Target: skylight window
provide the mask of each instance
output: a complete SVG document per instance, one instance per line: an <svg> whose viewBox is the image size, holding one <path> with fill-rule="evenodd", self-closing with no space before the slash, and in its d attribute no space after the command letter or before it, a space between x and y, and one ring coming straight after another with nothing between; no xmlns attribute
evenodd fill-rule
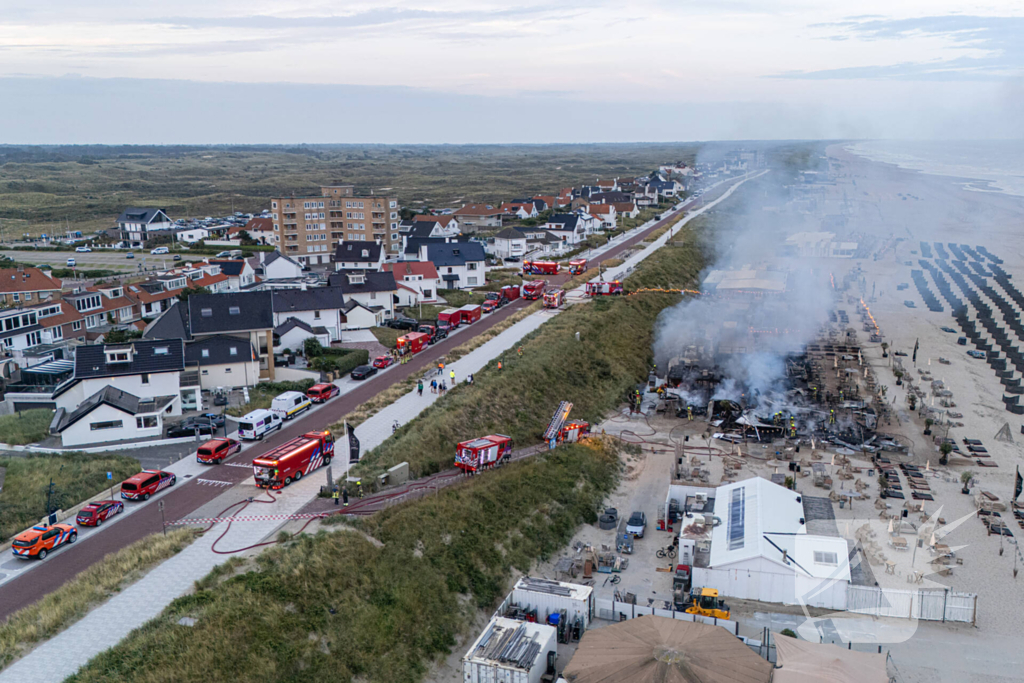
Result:
<svg viewBox="0 0 1024 683"><path fill-rule="evenodd" d="M819 551L814 551L814 563L816 564L832 566L838 566L838 558L837 553L833 552Z"/></svg>
<svg viewBox="0 0 1024 683"><path fill-rule="evenodd" d="M745 489L741 487L732 490L730 505L728 534L729 542L729 550L736 550L744 547L745 527Z"/></svg>
<svg viewBox="0 0 1024 683"><path fill-rule="evenodd" d="M239 315L240 313L240 308L237 306L233 306L229 307L229 314L232 315Z"/></svg>
<svg viewBox="0 0 1024 683"><path fill-rule="evenodd" d="M213 313L211 308L204 308L202 309L201 310L201 316L204 317L212 317Z"/></svg>

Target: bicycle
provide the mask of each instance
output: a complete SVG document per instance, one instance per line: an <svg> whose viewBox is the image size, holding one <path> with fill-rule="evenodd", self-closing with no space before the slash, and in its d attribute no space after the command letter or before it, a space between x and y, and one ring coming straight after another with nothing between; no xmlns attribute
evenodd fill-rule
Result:
<svg viewBox="0 0 1024 683"><path fill-rule="evenodd" d="M671 546L667 548L663 548L659 549L656 553L657 558L662 559L667 557L671 559L676 558L677 554L675 547Z"/></svg>

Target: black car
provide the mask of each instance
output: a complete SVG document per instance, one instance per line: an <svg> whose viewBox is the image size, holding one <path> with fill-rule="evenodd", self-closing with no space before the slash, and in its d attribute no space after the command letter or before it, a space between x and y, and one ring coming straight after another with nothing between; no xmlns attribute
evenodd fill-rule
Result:
<svg viewBox="0 0 1024 683"><path fill-rule="evenodd" d="M226 419L224 415L220 414L212 413L203 413L197 419L202 418L208 420L216 427L223 427Z"/></svg>
<svg viewBox="0 0 1024 683"><path fill-rule="evenodd" d="M399 317L385 322L386 326L393 329L404 330L415 330L419 324L417 320L410 318Z"/></svg>
<svg viewBox="0 0 1024 683"><path fill-rule="evenodd" d="M377 369L368 365L364 365L355 368L350 375L353 380L362 380L370 377L377 373Z"/></svg>
<svg viewBox="0 0 1024 683"><path fill-rule="evenodd" d="M168 428L167 433L167 438L172 438L189 437L194 436L197 432L201 435L212 435L217 431L217 427L209 420L197 418L190 418Z"/></svg>
<svg viewBox="0 0 1024 683"><path fill-rule="evenodd" d="M952 328L948 327L943 327L940 329L944 332L949 333L956 333L956 330Z"/></svg>

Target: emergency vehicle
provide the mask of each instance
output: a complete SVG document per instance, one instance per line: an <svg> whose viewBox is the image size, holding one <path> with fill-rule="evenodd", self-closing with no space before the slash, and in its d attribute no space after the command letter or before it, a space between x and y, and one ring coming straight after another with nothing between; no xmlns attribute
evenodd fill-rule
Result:
<svg viewBox="0 0 1024 683"><path fill-rule="evenodd" d="M158 491L176 485L176 477L173 473L156 470L144 470L123 482L121 488L121 497L127 500L147 500Z"/></svg>
<svg viewBox="0 0 1024 683"><path fill-rule="evenodd" d="M329 430L310 432L293 439L253 460L255 482L258 487L276 490L300 479L322 465L329 465L334 455L334 438Z"/></svg>
<svg viewBox="0 0 1024 683"><path fill-rule="evenodd" d="M36 558L43 561L49 552L66 543L71 544L77 541L77 530L73 525L61 523L50 526L38 525L20 533L13 540L11 545L14 556L25 559Z"/></svg>
<svg viewBox="0 0 1024 683"><path fill-rule="evenodd" d="M490 299L490 298L481 303L481 309L482 313L491 313L499 307L499 299Z"/></svg>
<svg viewBox="0 0 1024 683"><path fill-rule="evenodd" d="M475 472L479 470L495 467L510 456L513 448L513 440L508 436L498 434L482 437L468 441L458 443L456 450L455 466L467 472Z"/></svg>
<svg viewBox="0 0 1024 683"><path fill-rule="evenodd" d="M463 324L470 324L481 319L481 306L477 304L467 304L459 309L458 309L461 313L461 320Z"/></svg>
<svg viewBox="0 0 1024 683"><path fill-rule="evenodd" d="M597 296L620 295L624 293L622 282L616 281L612 282L589 282L585 284L585 292L587 296Z"/></svg>
<svg viewBox="0 0 1024 683"><path fill-rule="evenodd" d="M124 505L121 501L107 500L91 502L84 506L78 513L76 517L76 521L79 525L88 526L100 526L106 520L113 516L121 513L124 509Z"/></svg>
<svg viewBox="0 0 1024 683"><path fill-rule="evenodd" d="M519 285L506 285L501 288L502 297L509 302L516 300L520 297L520 289Z"/></svg>
<svg viewBox="0 0 1024 683"><path fill-rule="evenodd" d="M396 342L396 347L400 355L415 354L421 351L428 346L430 337L426 334L421 332L410 332L403 336L398 338Z"/></svg>
<svg viewBox="0 0 1024 683"><path fill-rule="evenodd" d="M197 450L197 462L208 464L220 464L230 455L241 451L241 443L235 439L225 438L216 438L203 443Z"/></svg>
<svg viewBox="0 0 1024 683"><path fill-rule="evenodd" d="M576 422L568 422L568 416L572 409L573 403L566 401L561 401L542 437L552 448L559 443L574 443L590 434L590 424L584 421Z"/></svg>
<svg viewBox="0 0 1024 683"><path fill-rule="evenodd" d="M527 300L535 300L540 298L543 294L546 287L546 281L542 280L534 280L523 284L522 291L522 297Z"/></svg>
<svg viewBox="0 0 1024 683"><path fill-rule="evenodd" d="M287 391L275 397L272 401L270 409L272 413L276 414L283 420L289 420L312 407L312 402L306 394L295 391Z"/></svg>
<svg viewBox="0 0 1024 683"><path fill-rule="evenodd" d="M565 300L565 291L561 289L557 289L550 292L546 292L543 296L543 306L546 308L553 308L557 309L563 305Z"/></svg>
<svg viewBox="0 0 1024 683"><path fill-rule="evenodd" d="M314 403L322 403L339 394L340 394L340 389L332 383L321 383L311 386L306 392L307 397Z"/></svg>
<svg viewBox="0 0 1024 683"><path fill-rule="evenodd" d="M443 323L448 325L450 329L456 329L460 324L462 320L462 314L460 309L451 308L441 311L438 315L438 319L439 323Z"/></svg>
<svg viewBox="0 0 1024 683"><path fill-rule="evenodd" d="M560 264L556 262L546 261L524 261L523 266L523 275L549 275L558 274L560 268Z"/></svg>
<svg viewBox="0 0 1024 683"><path fill-rule="evenodd" d="M577 275L583 273L587 268L587 263L588 263L586 259L577 259L569 262L568 268L570 275Z"/></svg>

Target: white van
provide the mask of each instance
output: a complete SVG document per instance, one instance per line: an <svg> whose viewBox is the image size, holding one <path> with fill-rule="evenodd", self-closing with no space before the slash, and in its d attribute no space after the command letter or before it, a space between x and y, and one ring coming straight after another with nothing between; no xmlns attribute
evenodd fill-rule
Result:
<svg viewBox="0 0 1024 683"><path fill-rule="evenodd" d="M266 409L257 409L240 418L238 428L239 438L245 440L262 440L267 433L282 428L283 422L280 416Z"/></svg>
<svg viewBox="0 0 1024 683"><path fill-rule="evenodd" d="M302 393L295 391L288 391L279 395L272 400L272 404L270 410L282 419L287 420L312 407L312 403L308 396Z"/></svg>
<svg viewBox="0 0 1024 683"><path fill-rule="evenodd" d="M170 253L168 247L159 247L152 249L150 253L153 255L166 254Z"/></svg>

